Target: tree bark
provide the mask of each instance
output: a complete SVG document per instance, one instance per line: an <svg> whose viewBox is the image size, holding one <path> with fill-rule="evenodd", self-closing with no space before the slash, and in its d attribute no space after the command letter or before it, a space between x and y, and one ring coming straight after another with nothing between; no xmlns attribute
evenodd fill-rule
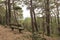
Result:
<svg viewBox="0 0 60 40"><path fill-rule="evenodd" d="M33 22L34 24L33 20L32 9L32 0L30 0L30 6L31 4L30 11L31 20L32 28L32 33L34 33L34 26Z"/></svg>
<svg viewBox="0 0 60 40"><path fill-rule="evenodd" d="M47 36L50 36L50 15L49 4L49 0L46 0L45 6L46 16L46 20L47 32Z"/></svg>
<svg viewBox="0 0 60 40"><path fill-rule="evenodd" d="M36 20L36 16L34 11L34 7L33 9L32 12L33 10L34 22L35 28L38 33L37 21Z"/></svg>
<svg viewBox="0 0 60 40"><path fill-rule="evenodd" d="M10 0L8 0L8 17L9 15L8 22L9 20L8 25L11 23L11 5Z"/></svg>
<svg viewBox="0 0 60 40"><path fill-rule="evenodd" d="M6 18L6 24L8 24L8 13L7 9L8 11L7 6L7 0L6 1L6 5L5 3L6 7L6 16L5 14Z"/></svg>
<svg viewBox="0 0 60 40"><path fill-rule="evenodd" d="M34 31L38 32L37 21L36 23L36 18L34 10L32 3L32 0L30 0L30 4L31 6L30 10L31 18L32 29L33 33Z"/></svg>

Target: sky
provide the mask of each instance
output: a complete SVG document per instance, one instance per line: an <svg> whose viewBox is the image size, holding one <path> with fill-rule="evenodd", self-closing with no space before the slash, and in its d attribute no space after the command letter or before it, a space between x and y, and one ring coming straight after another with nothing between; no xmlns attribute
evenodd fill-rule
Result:
<svg viewBox="0 0 60 40"><path fill-rule="evenodd" d="M24 19L28 17L30 17L30 11L26 9L28 7L26 5L22 4L21 5L17 5L21 7L23 11L23 15ZM22 6L23 5L25 6Z"/></svg>
<svg viewBox="0 0 60 40"><path fill-rule="evenodd" d="M23 16L24 18L29 17L30 17L30 11L26 9L27 7L28 6L23 6L25 7L22 7L23 12Z"/></svg>

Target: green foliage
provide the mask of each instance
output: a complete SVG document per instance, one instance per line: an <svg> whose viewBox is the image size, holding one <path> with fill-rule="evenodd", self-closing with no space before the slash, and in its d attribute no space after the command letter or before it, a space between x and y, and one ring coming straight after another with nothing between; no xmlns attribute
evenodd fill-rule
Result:
<svg viewBox="0 0 60 40"><path fill-rule="evenodd" d="M18 6L14 7L14 10L19 10L20 9L21 11L22 8Z"/></svg>
<svg viewBox="0 0 60 40"><path fill-rule="evenodd" d="M0 6L0 20L1 24L5 24L5 15L6 11L5 13L5 8L2 6Z"/></svg>
<svg viewBox="0 0 60 40"><path fill-rule="evenodd" d="M31 22L31 18L26 18L24 21L24 25L25 29L31 32L32 31Z"/></svg>

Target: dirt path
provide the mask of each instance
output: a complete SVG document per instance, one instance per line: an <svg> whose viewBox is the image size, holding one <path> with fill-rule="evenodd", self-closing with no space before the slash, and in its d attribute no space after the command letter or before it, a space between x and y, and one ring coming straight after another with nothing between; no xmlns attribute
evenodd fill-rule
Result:
<svg viewBox="0 0 60 40"><path fill-rule="evenodd" d="M31 38L28 35L30 34L24 33L24 34L22 33L19 34L18 32L16 33L16 32L11 31L11 29L5 28L3 26L0 26L0 40L31 40ZM25 34L25 35L24 34ZM27 37L28 37L28 38Z"/></svg>
<svg viewBox="0 0 60 40"><path fill-rule="evenodd" d="M60 38L56 37L55 38L53 37L49 37L45 35L44 34L44 38L46 38L46 40L60 40Z"/></svg>
<svg viewBox="0 0 60 40"><path fill-rule="evenodd" d="M11 29L9 28L4 28L4 26L0 26L0 40L32 40L31 35L31 33L27 32L22 33L18 33L18 31L11 31ZM43 36L48 40L60 40L60 39L52 38L47 36Z"/></svg>

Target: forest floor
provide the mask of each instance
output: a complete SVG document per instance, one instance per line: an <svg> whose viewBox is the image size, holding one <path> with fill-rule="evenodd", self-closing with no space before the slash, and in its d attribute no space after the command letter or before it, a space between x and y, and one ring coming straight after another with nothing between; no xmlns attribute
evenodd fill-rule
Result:
<svg viewBox="0 0 60 40"><path fill-rule="evenodd" d="M5 28L4 26L0 25L0 40L32 40L31 35L31 33L30 32L26 32L20 33L17 31L11 31L11 29L9 28ZM44 35L44 39L45 38L48 40L60 40L60 38L58 37L49 37ZM42 36L42 35L41 34L41 36Z"/></svg>

